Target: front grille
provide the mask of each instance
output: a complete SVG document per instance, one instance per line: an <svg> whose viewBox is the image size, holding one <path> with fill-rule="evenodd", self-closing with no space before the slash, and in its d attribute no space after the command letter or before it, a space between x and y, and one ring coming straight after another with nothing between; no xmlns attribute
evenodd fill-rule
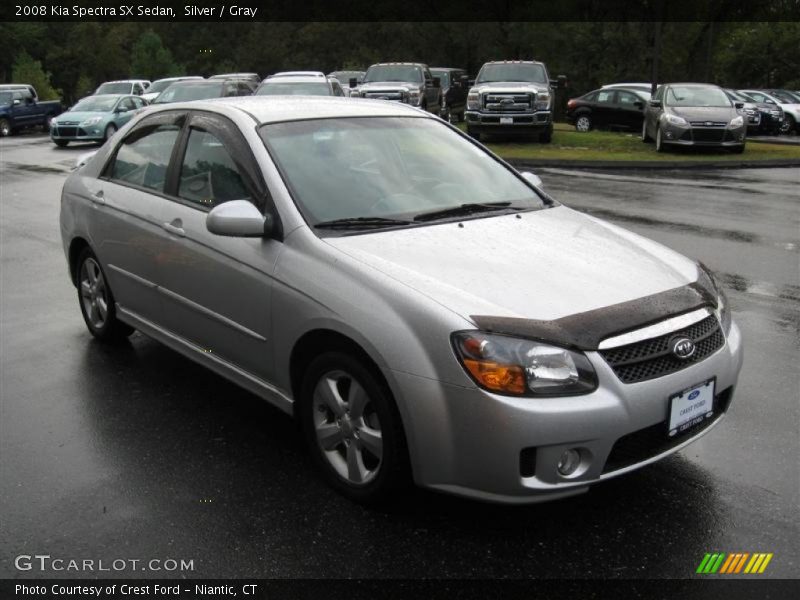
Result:
<svg viewBox="0 0 800 600"><path fill-rule="evenodd" d="M534 102L535 94L523 93L486 93L483 98L484 107L486 111L492 112L531 112Z"/></svg>
<svg viewBox="0 0 800 600"><path fill-rule="evenodd" d="M689 437L696 435L710 426L719 419L721 415L727 411L730 403L733 388L729 387L715 396L713 407L714 416L704 420L693 428L689 428L684 432L671 438L668 435L666 420L646 428L631 433L620 438L615 442L604 466L603 473L615 471L643 461L663 453L685 441Z"/></svg>
<svg viewBox="0 0 800 600"><path fill-rule="evenodd" d="M713 129L715 128L693 128L691 131L693 141L698 142L722 142L724 137L725 130L721 128Z"/></svg>
<svg viewBox="0 0 800 600"><path fill-rule="evenodd" d="M73 127L58 126L56 129L56 135L68 137L74 137L78 135L79 128L73 126Z"/></svg>
<svg viewBox="0 0 800 600"><path fill-rule="evenodd" d="M724 122L702 121L690 121L690 124L695 127L710 127L708 128L714 127L716 128L725 127L726 123Z"/></svg>
<svg viewBox="0 0 800 600"><path fill-rule="evenodd" d="M403 101L403 95L401 91L393 90L388 90L386 91L371 91L365 92L364 97L371 99L383 99L393 101Z"/></svg>
<svg viewBox="0 0 800 600"><path fill-rule="evenodd" d="M714 315L710 316L688 327L661 336L615 348L600 351L601 355L622 382L628 384L660 377L683 369L702 360L721 348L724 343L724 337L718 322ZM695 352L689 359L679 359L669 350L669 342L677 336L688 337L696 344Z"/></svg>

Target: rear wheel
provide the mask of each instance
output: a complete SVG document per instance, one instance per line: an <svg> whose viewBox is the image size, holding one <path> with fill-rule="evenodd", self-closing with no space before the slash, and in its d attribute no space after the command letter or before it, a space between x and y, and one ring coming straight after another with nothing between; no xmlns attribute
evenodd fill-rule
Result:
<svg viewBox="0 0 800 600"><path fill-rule="evenodd" d="M77 265L77 286L80 309L87 327L93 336L103 341L116 341L124 338L132 334L134 329L117 319L116 313L115 300L98 260L92 251L87 247L80 254Z"/></svg>
<svg viewBox="0 0 800 600"><path fill-rule="evenodd" d="M12 135L12 129L10 123L7 119L0 119L0 137L6 137Z"/></svg>
<svg viewBox="0 0 800 600"><path fill-rule="evenodd" d="M798 133L797 125L794 118L790 115L786 114L782 123L780 131L785 134Z"/></svg>
<svg viewBox="0 0 800 600"><path fill-rule="evenodd" d="M580 132L587 132L591 130L592 125L592 121L589 115L580 115L576 120L575 125L575 129Z"/></svg>
<svg viewBox="0 0 800 600"><path fill-rule="evenodd" d="M353 355L337 351L323 353L312 361L305 373L300 398L299 414L304 435L313 460L329 484L350 499L363 503L375 503L388 498L389 494L407 484L409 471L405 440L399 415L389 391L371 366Z"/></svg>

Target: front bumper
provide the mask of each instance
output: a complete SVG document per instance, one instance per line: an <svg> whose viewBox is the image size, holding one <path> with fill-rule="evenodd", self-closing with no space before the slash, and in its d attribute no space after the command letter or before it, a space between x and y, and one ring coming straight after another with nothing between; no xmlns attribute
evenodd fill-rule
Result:
<svg viewBox="0 0 800 600"><path fill-rule="evenodd" d="M711 356L678 372L640 383L623 384L597 352L586 353L597 371L600 385L596 391L585 396L553 398L521 398L496 395L477 388L460 387L395 371L392 375L402 396L403 412L415 481L421 486L483 500L507 503L530 503L570 496L587 491L589 485L641 467L675 452L707 432L721 421L730 403L742 363L742 340L739 328L733 323L725 344ZM677 439L667 437L666 424L670 396L713 377L716 378L715 417ZM562 453L569 448L580 448L584 458L576 473L567 477L558 474L557 465ZM632 436L639 450L632 455L629 447ZM628 445L620 462L620 446L615 444ZM655 436L653 444L641 443Z"/></svg>
<svg viewBox="0 0 800 600"><path fill-rule="evenodd" d="M662 123L662 143L669 144L687 146L726 147L734 147L743 145L746 140L747 124L746 122L741 126L736 128L724 127L703 127L687 125L676 125L668 123Z"/></svg>
<svg viewBox="0 0 800 600"><path fill-rule="evenodd" d="M475 110L466 110L465 114L467 125L469 129L479 133L504 133L544 131L552 127L552 114L550 110L546 110L522 113L518 112L483 112Z"/></svg>
<svg viewBox="0 0 800 600"><path fill-rule="evenodd" d="M104 138L104 124L93 125L88 127L76 126L59 126L55 124L50 127L50 136L52 140L67 141L102 141Z"/></svg>

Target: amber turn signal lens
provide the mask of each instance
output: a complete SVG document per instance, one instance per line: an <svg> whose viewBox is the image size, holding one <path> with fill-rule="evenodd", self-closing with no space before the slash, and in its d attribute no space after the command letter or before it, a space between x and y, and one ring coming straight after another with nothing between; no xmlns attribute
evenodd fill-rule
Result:
<svg viewBox="0 0 800 600"><path fill-rule="evenodd" d="M465 358L463 361L468 370L477 381L486 388L495 391L514 394L524 394L526 390L526 379L524 371L521 366L504 364L488 361L481 361Z"/></svg>

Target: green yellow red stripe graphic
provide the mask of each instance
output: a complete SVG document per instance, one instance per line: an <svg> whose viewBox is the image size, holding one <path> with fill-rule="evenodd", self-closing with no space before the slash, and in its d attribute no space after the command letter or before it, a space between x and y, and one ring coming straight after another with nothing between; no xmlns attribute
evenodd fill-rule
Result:
<svg viewBox="0 0 800 600"><path fill-rule="evenodd" d="M701 574L762 574L773 557L773 553L753 553L739 552L737 553L706 553L700 564L697 568L696 573Z"/></svg>

